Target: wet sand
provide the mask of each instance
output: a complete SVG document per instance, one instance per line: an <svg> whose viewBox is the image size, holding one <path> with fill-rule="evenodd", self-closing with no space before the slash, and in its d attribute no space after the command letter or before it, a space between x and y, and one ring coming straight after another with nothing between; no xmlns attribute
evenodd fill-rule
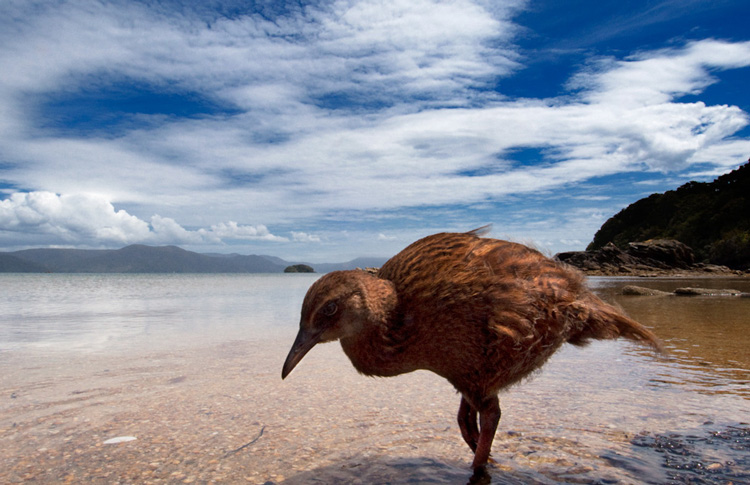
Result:
<svg viewBox="0 0 750 485"><path fill-rule="evenodd" d="M458 398L447 383L426 372L389 379L373 379L356 375L336 344L323 346L282 384L279 372L285 341L260 344L240 342L139 355L59 355L59 362L41 362L33 355L2 355L3 376L0 380L0 482L195 483L464 483L471 481L470 452L462 442L454 419ZM747 400L728 399L703 407L700 397L675 394L680 409L692 409L688 414L673 413L669 393L647 387L648 376L626 375L634 369L629 364L616 371L603 369L612 352L625 352L616 361L629 360L627 345L607 343L596 349L566 351L543 374L501 396L505 412L492 453L497 462L488 472L493 483L636 483L642 480L663 484L670 476L646 443L661 436L706 438L731 426L747 430ZM723 445L714 452L698 452L707 476L737 476L736 484L750 478L747 448L734 454ZM573 379L583 365L598 367L605 376L589 376L589 382ZM104 444L108 439L125 436L137 439L117 444ZM280 365L250 366L247 357ZM704 441L696 446L709 450L712 445ZM618 380L616 388L601 381ZM24 375L23 383L13 376Z"/></svg>
<svg viewBox="0 0 750 485"><path fill-rule="evenodd" d="M747 391L750 356L721 352L715 344L699 346L684 332L666 336L675 357L664 359L624 342L598 342L585 349L565 347L540 374L501 395L502 418L493 448L494 463L484 476L471 476L471 453L461 439L455 419L459 398L447 382L425 371L383 380L358 376L336 343L317 347L285 381L280 381L280 368L296 329L290 328L260 339L194 341L89 353L26 349L0 353L0 483L383 483L750 483L750 408ZM652 305L674 312L647 298L628 310L642 319ZM738 332L730 346L748 348ZM106 440L133 436L134 440L105 445ZM663 335L675 322L655 329Z"/></svg>
<svg viewBox="0 0 750 485"><path fill-rule="evenodd" d="M393 383L387 389L348 370L332 344L313 357L297 378L281 383L279 365L260 368L248 365L248 360L273 362L280 357L273 345L230 342L220 345L138 355L84 356L59 355L60 362L39 362L35 355L2 355L0 426L0 483L25 481L127 483L283 482L293 480L295 475L319 467L339 468L340 464L379 455L420 458L432 452L419 449L425 444L442 451L441 456L456 454L460 474L468 453L457 443L450 410L456 403L450 387L426 373ZM128 435L138 439L117 444L103 444L107 439ZM414 400L414 387L424 388L427 393ZM18 375L23 374L23 384L18 384ZM279 349L287 343L278 341Z"/></svg>

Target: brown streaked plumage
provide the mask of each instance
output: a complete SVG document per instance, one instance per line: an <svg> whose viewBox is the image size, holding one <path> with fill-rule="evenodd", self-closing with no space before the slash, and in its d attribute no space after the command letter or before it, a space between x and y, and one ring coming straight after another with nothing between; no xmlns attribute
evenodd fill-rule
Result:
<svg viewBox="0 0 750 485"><path fill-rule="evenodd" d="M473 468L483 467L487 462L500 415L497 393L541 367L562 344L584 345L591 339L629 338L660 349L660 344L654 334L597 297L586 287L582 274L521 244L480 237L483 228L467 233L441 233L418 240L385 263L376 276L359 270L327 273L310 287L303 302L299 332L283 367L282 378L286 377L312 347L318 343L339 340L345 353L359 372L374 376L392 376L420 369L430 370L447 379L462 395L457 418L462 436L475 454Z"/></svg>

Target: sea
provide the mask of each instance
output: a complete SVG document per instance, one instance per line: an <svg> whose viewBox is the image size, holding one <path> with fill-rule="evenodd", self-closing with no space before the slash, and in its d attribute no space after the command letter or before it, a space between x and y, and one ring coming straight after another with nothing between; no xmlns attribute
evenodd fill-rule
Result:
<svg viewBox="0 0 750 485"><path fill-rule="evenodd" d="M658 334L668 351L663 357L627 341L596 342L585 348L563 347L540 372L501 394L503 414L493 448L494 463L480 476L470 470L471 453L461 440L455 418L459 398L448 384L426 371L384 380L357 375L336 343L315 347L284 382L280 377L281 366L298 329L301 301L318 274L140 274L1 274L0 287L0 482L35 481L234 483L696 483L750 483L750 298L735 296L624 296L621 289L629 284L669 291L682 287L728 288L750 293L750 278L588 278L589 287ZM106 438L128 438L105 446Z"/></svg>
<svg viewBox="0 0 750 485"><path fill-rule="evenodd" d="M184 346L222 340L241 339L260 340L294 330L299 321L299 308L307 288L321 275L301 274L0 274L0 351L45 350L51 352L126 352L149 348Z"/></svg>

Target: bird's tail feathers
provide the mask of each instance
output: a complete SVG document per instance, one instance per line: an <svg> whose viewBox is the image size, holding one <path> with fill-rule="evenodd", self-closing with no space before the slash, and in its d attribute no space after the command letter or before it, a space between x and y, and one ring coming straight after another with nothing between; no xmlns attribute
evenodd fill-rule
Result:
<svg viewBox="0 0 750 485"><path fill-rule="evenodd" d="M466 234L480 237L486 235L491 232L492 228L492 224L488 224L474 229L470 231L466 232Z"/></svg>
<svg viewBox="0 0 750 485"><path fill-rule="evenodd" d="M571 305L577 315L577 319L583 323L578 332L574 333L568 340L570 344L581 346L588 344L591 339L608 339L625 338L651 347L659 353L664 353L663 344L654 333L636 321L625 316L614 307L596 298L594 300L583 302L576 302Z"/></svg>

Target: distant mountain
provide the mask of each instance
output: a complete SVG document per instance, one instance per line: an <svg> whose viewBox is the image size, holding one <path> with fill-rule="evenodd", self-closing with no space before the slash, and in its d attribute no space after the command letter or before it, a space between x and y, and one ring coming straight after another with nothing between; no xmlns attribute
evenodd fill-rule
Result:
<svg viewBox="0 0 750 485"><path fill-rule="evenodd" d="M284 267L296 265L304 265L312 267L318 273L327 273L333 271L358 269L356 268L378 267L382 266L388 258L382 257L362 257L351 260L347 262L337 263L313 263L302 261L288 261L275 256L265 255L259 255L276 265ZM236 254L230 255L214 253L207 253L206 255L225 258L233 256L237 256Z"/></svg>
<svg viewBox="0 0 750 485"><path fill-rule="evenodd" d="M674 190L663 193L653 194L630 205L605 222L595 235L587 250L598 250L611 243L624 250L630 242L654 239L675 239L689 246L693 249L698 260L739 269L750 269L750 161L731 172L721 176L712 182L690 182Z"/></svg>
<svg viewBox="0 0 750 485"><path fill-rule="evenodd" d="M141 245L131 245L117 250L38 249L33 249L4 253L0 252L0 272L43 272L66 273L281 273L289 266L302 264L313 267L316 272L321 273L340 270L378 266L385 262L386 258L360 258L344 263L313 264L298 262L289 262L277 257L269 256L229 254L201 254L185 250L175 246L156 247Z"/></svg>
<svg viewBox="0 0 750 485"><path fill-rule="evenodd" d="M278 257L274 256L264 255L260 256L264 258L275 264L282 266L288 266L294 264L304 264L306 263L294 262L290 262Z"/></svg>
<svg viewBox="0 0 750 485"><path fill-rule="evenodd" d="M346 270L357 269L355 268L379 267L383 265L389 258L366 257L362 257L343 263L330 263L312 264L317 273L326 273L334 271Z"/></svg>
<svg viewBox="0 0 750 485"><path fill-rule="evenodd" d="M0 253L0 273L7 272L16 273L35 273L46 272L46 268L42 266L19 258L7 253Z"/></svg>
<svg viewBox="0 0 750 485"><path fill-rule="evenodd" d="M89 250L61 249L30 249L6 254L10 254L22 260L42 267L45 272L55 271L56 272L73 272L73 268L85 267L87 260L107 251Z"/></svg>
<svg viewBox="0 0 750 485"><path fill-rule="evenodd" d="M191 252L174 246L154 247L142 245L132 245L118 250L33 249L7 253L0 253L3 257L2 262L9 256L30 265L25 271L21 266L14 270L23 272L34 271L69 273L278 273L283 272L285 266L276 264L260 256L252 255L247 256L233 255L218 257ZM0 271L13 271L0 266Z"/></svg>

